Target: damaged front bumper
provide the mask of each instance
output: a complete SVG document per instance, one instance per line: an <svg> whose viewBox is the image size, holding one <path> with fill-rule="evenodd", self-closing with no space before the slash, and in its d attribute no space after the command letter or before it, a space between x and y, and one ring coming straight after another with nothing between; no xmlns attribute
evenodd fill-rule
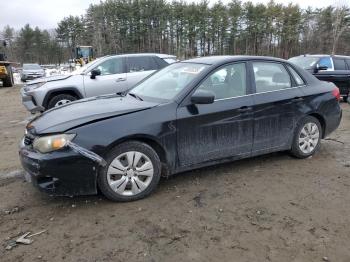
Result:
<svg viewBox="0 0 350 262"><path fill-rule="evenodd" d="M42 112L46 109L45 108L37 104L33 96L27 94L24 90L22 87L20 91L22 99L22 103L26 109L32 113L33 114L37 112Z"/></svg>
<svg viewBox="0 0 350 262"><path fill-rule="evenodd" d="M26 146L22 140L19 153L20 159L23 167L32 183L41 190L51 195L60 196L88 195L97 193L97 177L99 167L106 165L105 159L96 154L71 142L70 142L65 149L49 153L43 154L34 150L30 147Z"/></svg>

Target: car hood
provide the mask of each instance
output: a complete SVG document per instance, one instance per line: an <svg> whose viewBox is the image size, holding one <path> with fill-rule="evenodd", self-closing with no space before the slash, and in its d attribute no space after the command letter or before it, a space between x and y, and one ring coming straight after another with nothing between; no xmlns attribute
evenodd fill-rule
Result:
<svg viewBox="0 0 350 262"><path fill-rule="evenodd" d="M55 81L64 80L72 76L70 75L54 75L56 76L43 77L39 79L30 81L30 84L34 84L42 82L48 82Z"/></svg>
<svg viewBox="0 0 350 262"><path fill-rule="evenodd" d="M37 134L64 132L75 127L83 125L100 120L127 114L151 108L158 105L160 103L148 102L139 100L131 96L105 95L76 101L50 110L35 118L27 125L28 129L34 129L34 133Z"/></svg>

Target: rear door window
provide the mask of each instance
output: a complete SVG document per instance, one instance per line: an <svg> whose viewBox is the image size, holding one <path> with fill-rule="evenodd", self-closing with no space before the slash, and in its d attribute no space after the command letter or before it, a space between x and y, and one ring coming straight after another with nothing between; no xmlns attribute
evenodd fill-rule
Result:
<svg viewBox="0 0 350 262"><path fill-rule="evenodd" d="M154 70L158 70L158 65L154 58L151 56L142 56L138 57L128 57L127 60L128 67L127 72L129 73L147 71Z"/></svg>
<svg viewBox="0 0 350 262"><path fill-rule="evenodd" d="M346 64L344 59L337 58L333 58L334 68L336 70L346 70Z"/></svg>
<svg viewBox="0 0 350 262"><path fill-rule="evenodd" d="M279 63L269 62L253 62L253 67L255 79L256 89L256 93L269 92L283 89L292 87L291 78L289 74L283 65Z"/></svg>

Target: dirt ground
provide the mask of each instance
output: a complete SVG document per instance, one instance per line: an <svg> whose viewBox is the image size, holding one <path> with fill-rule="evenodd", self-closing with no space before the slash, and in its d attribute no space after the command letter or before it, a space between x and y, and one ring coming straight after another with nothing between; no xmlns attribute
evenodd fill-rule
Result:
<svg viewBox="0 0 350 262"><path fill-rule="evenodd" d="M25 119L29 116L20 103L19 88L0 88L0 177L0 226L0 260L5 261L195 261L273 261L280 262L293 261L298 262L327 261L350 262L350 105L342 103L343 119L340 128L327 140L323 140L321 149L314 157L304 160L296 160L283 152L203 169L174 176L168 179L162 179L157 191L145 200L128 203L113 203L100 196L69 198L52 198L36 190L20 176L13 178L3 178L9 172L21 169L17 154L17 145L23 133ZM9 250L5 249L17 236L28 231L34 233L46 230L42 235L33 236L33 244L16 246Z"/></svg>

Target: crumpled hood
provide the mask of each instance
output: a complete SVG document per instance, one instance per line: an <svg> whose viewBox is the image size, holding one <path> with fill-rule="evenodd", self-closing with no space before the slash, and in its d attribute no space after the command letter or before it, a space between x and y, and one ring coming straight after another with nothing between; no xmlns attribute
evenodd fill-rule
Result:
<svg viewBox="0 0 350 262"><path fill-rule="evenodd" d="M34 127L35 133L38 134L64 132L75 127L103 119L122 115L147 109L159 105L157 103L142 101L130 96L107 95L105 96L94 97L76 101L50 110L45 112L31 121L28 125Z"/></svg>
<svg viewBox="0 0 350 262"><path fill-rule="evenodd" d="M53 81L64 80L72 76L70 75L56 75L54 76L44 77L30 81L28 84L29 85L38 83L43 82L49 82Z"/></svg>

